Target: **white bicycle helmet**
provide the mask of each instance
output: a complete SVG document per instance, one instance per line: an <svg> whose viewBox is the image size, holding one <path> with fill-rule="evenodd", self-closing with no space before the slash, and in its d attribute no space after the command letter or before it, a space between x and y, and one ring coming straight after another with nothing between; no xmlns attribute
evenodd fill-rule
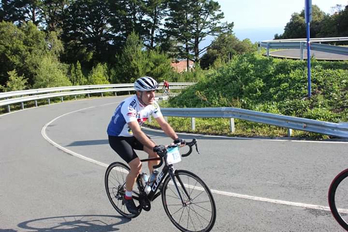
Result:
<svg viewBox="0 0 348 232"><path fill-rule="evenodd" d="M144 76L137 79L134 83L134 87L136 91L149 91L156 90L158 89L158 85L157 81L153 79L154 78L148 76Z"/></svg>

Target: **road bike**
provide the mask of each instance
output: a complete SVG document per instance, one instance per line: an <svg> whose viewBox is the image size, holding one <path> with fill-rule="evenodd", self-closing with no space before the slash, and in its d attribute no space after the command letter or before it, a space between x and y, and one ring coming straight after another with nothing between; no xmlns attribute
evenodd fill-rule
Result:
<svg viewBox="0 0 348 232"><path fill-rule="evenodd" d="M345 169L336 176L333 180L330 186L328 193L328 201L330 209L333 215L336 220L344 229L348 231L348 200L347 196L348 190L348 169Z"/></svg>
<svg viewBox="0 0 348 232"><path fill-rule="evenodd" d="M171 222L181 231L209 231L213 228L216 218L216 208L214 198L208 187L201 178L193 173L186 170L175 170L174 164L180 162L182 157L188 157L192 152L192 147L195 146L198 154L197 140L193 139L192 141L185 144L190 148L188 152L184 154L180 154L179 150L182 146L180 144L168 145L165 153L162 157L156 158L142 159L141 162L146 162L154 160L160 160L160 163L153 168L158 168L164 165L154 182L150 184L151 189L146 188L148 183L144 182L143 177L144 173L139 174L133 189L133 198L138 210L138 214L132 214L128 212L123 201L125 193L125 183L126 177L130 170L128 166L120 162L115 162L109 165L105 174L105 186L108 198L115 209L118 213L127 218L134 218L138 216L142 210L149 211L151 208L151 202L161 195L164 209Z"/></svg>

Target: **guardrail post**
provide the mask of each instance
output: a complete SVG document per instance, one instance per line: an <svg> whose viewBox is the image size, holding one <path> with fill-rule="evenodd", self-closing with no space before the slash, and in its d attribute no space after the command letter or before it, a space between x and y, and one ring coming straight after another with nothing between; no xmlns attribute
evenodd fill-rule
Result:
<svg viewBox="0 0 348 232"><path fill-rule="evenodd" d="M64 100L62 96L61 98L61 102L65 101Z"/></svg>
<svg viewBox="0 0 348 232"><path fill-rule="evenodd" d="M230 118L230 129L231 133L234 133L235 131L235 127L234 118Z"/></svg>
<svg viewBox="0 0 348 232"><path fill-rule="evenodd" d="M290 127L288 130L287 136L290 137L292 136L292 133L293 131Z"/></svg>
<svg viewBox="0 0 348 232"><path fill-rule="evenodd" d="M48 98L48 103L50 106L50 98Z"/></svg>
<svg viewBox="0 0 348 232"><path fill-rule="evenodd" d="M24 108L24 102L21 102L21 106L23 110Z"/></svg>
<svg viewBox="0 0 348 232"><path fill-rule="evenodd" d="M117 96L117 92L115 90L114 95Z"/></svg>
<svg viewBox="0 0 348 232"><path fill-rule="evenodd" d="M300 42L300 60L303 60L304 54L304 49L303 42Z"/></svg>
<svg viewBox="0 0 348 232"><path fill-rule="evenodd" d="M9 112L11 112L10 105L7 105L8 111Z"/></svg>
<svg viewBox="0 0 348 232"><path fill-rule="evenodd" d="M268 58L270 54L270 50L269 52L270 48L270 43L267 43L267 56Z"/></svg>
<svg viewBox="0 0 348 232"><path fill-rule="evenodd" d="M35 100L35 107L39 106L38 105L37 100Z"/></svg>
<svg viewBox="0 0 348 232"><path fill-rule="evenodd" d="M103 93L101 93L101 97L103 97Z"/></svg>
<svg viewBox="0 0 348 232"><path fill-rule="evenodd" d="M192 131L195 131L195 118L191 118L191 127Z"/></svg>

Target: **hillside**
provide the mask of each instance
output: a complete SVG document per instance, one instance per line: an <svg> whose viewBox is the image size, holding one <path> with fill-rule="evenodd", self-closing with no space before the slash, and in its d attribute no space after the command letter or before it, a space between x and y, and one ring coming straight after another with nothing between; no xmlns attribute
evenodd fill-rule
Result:
<svg viewBox="0 0 348 232"><path fill-rule="evenodd" d="M236 107L240 108L319 120L333 122L348 122L348 62L338 62L312 61L312 97L308 100L307 83L307 61L283 60L263 57L255 54L250 55L236 56L229 64L217 70L212 72L195 85L190 87L185 90L178 96L170 100L165 107ZM257 134L257 127L262 131L269 131L270 126L247 122L237 122L241 131L251 131L251 134ZM226 132L211 130L207 133L227 133ZM183 125L182 121L179 125Z"/></svg>

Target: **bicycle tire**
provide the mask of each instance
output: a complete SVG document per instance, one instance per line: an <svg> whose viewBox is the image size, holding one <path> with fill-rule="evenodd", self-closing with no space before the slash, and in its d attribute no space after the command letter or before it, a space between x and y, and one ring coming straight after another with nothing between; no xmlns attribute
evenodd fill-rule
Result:
<svg viewBox="0 0 348 232"><path fill-rule="evenodd" d="M214 198L206 184L197 175L185 170L176 170L174 175L181 195L187 205L183 205L172 180L169 176L164 180L162 191L162 204L167 215L171 221L179 230L195 232L200 231L210 231L214 226L216 218L216 208ZM185 195L185 188L187 193Z"/></svg>
<svg viewBox="0 0 348 232"><path fill-rule="evenodd" d="M130 168L126 165L122 163L118 162L113 162L115 163L110 164L107 169L105 173L105 177L104 179L106 192L109 200L112 205L117 212L123 216L127 218L134 218L140 214L141 210L140 208L139 213L135 214L129 213L123 201L124 196L125 192L126 176L128 175ZM139 198L139 194L134 187L133 190L133 199L136 205L139 206L139 201L137 201ZM137 182L136 184L133 186L137 186Z"/></svg>
<svg viewBox="0 0 348 232"><path fill-rule="evenodd" d="M346 195L348 192L348 169L345 169L335 177L330 186L328 193L328 201L330 209L332 214L336 220L344 229L348 231L348 199L346 199Z"/></svg>

